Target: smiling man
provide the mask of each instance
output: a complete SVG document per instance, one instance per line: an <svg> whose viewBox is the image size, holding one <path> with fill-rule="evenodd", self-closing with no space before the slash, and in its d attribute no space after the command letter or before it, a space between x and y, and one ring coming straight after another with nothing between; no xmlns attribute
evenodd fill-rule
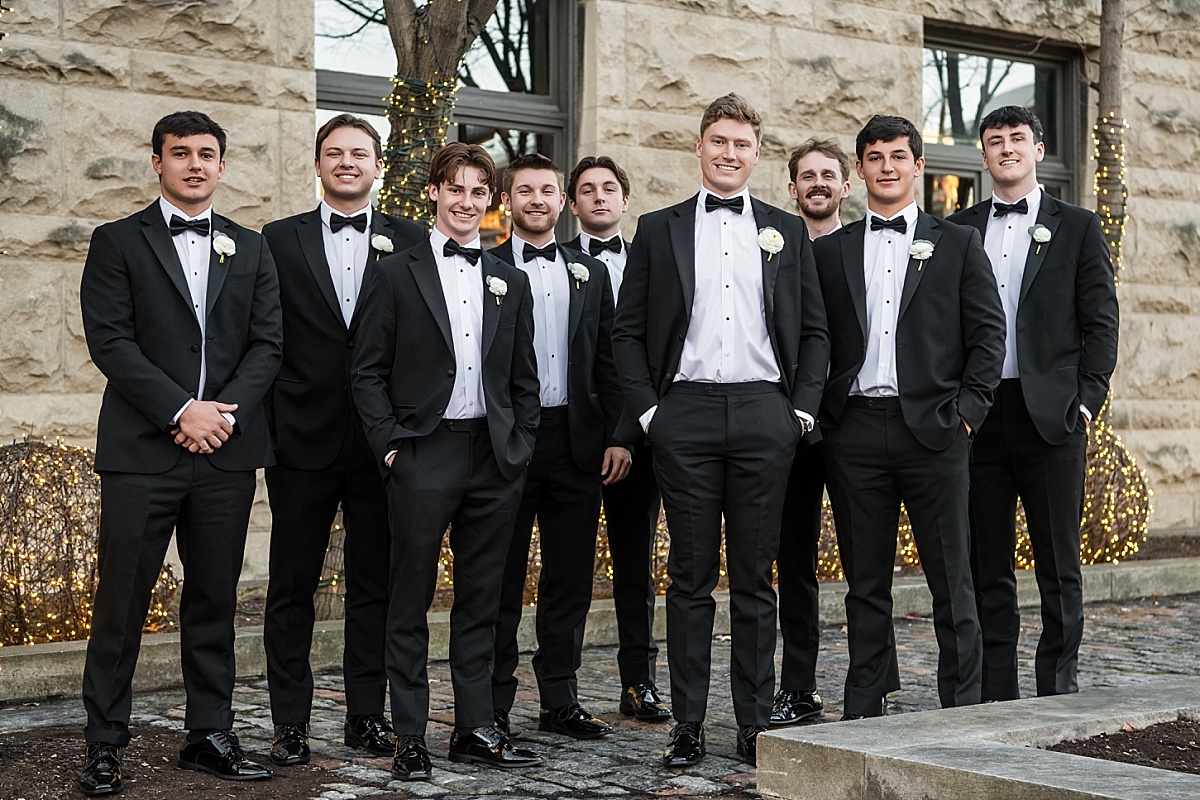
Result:
<svg viewBox="0 0 1200 800"><path fill-rule="evenodd" d="M845 688L843 720L883 715L887 691L898 690L891 611L891 590L900 505L905 504L933 602L934 626L939 649L938 690L943 707L979 703L981 642L970 574L967 505L970 438L990 407L1003 359L1003 311L977 231L935 219L917 209L914 187L924 168L922 137L910 121L896 116L875 116L861 130L856 139L857 173L867 189L868 216L815 242L816 261L830 320L831 357L829 377L820 412L830 493L841 559L848 585L846 605L850 662Z"/></svg>
<svg viewBox="0 0 1200 800"><path fill-rule="evenodd" d="M315 615L313 601L328 546L331 526L340 505L345 533L345 633L343 669L347 711L344 744L378 755L391 755L396 742L385 717L384 635L387 606L389 536L384 486L350 396L350 363L354 341L361 324L360 291L382 255L407 249L424 239L425 230L414 222L381 214L370 207L372 186L383 170L380 136L366 120L342 113L325 122L316 135L314 166L324 198L312 211L267 224L263 231L279 269L285 347L283 365L270 393L270 418L277 464L265 470L272 520L269 579L264 622L264 639L274 732L270 756L277 765L296 765L309 761L308 726L314 687L309 658Z"/></svg>
<svg viewBox="0 0 1200 800"><path fill-rule="evenodd" d="M976 436L971 463L972 566L983 637L983 700L1019 699L1016 650L1020 627L1015 575L1015 511L1018 495L1024 508L1041 599L1042 630L1035 658L1036 691L1039 696L1077 692L1078 655L1084 624L1079 532L1086 460L1087 427L1103 405L1117 357L1119 317L1113 269L1098 215L1054 198L1039 187L1035 168L1045 155L1042 124L1033 113L1019 106L1005 106L988 113L980 123L983 164L993 181L994 197L949 218L980 231L1003 301L1007 327L1003 374L995 403Z"/></svg>
<svg viewBox="0 0 1200 800"><path fill-rule="evenodd" d="M810 431L824 383L828 354L825 312L812 259L812 246L800 219L749 196L748 183L759 156L762 120L742 97L732 93L714 101L704 112L695 149L701 167L701 192L680 204L643 216L629 253L614 332L614 347L630 413L638 418L651 443L671 535L668 565L667 632L674 728L661 762L674 768L696 764L705 754L704 722L709 688L712 626L724 519L733 648L731 684L740 756L754 762L758 735L769 723L773 695L776 601L771 572L778 545L782 500L798 440Z"/></svg>

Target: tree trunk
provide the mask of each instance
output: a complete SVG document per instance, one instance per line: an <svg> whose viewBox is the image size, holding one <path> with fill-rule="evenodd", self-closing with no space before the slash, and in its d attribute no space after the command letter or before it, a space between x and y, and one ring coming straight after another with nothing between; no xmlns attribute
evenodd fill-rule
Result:
<svg viewBox="0 0 1200 800"><path fill-rule="evenodd" d="M384 184L380 194L380 209L386 213L395 213L421 221L427 221L429 216L425 193L429 164L434 152L445 143L456 87L458 65L493 13L498 0L432 0L417 9L414 0L384 0L385 17L397 59L397 69L388 103L387 115L391 129L385 151Z"/></svg>
<svg viewBox="0 0 1200 800"><path fill-rule="evenodd" d="M1125 206L1126 199L1124 133L1127 126L1122 114L1122 76L1124 19L1125 15L1124 0L1102 0L1100 29L1099 105L1097 122L1094 129L1094 139L1096 146L1096 209L1101 219L1115 268L1120 270L1124 226L1126 217Z"/></svg>

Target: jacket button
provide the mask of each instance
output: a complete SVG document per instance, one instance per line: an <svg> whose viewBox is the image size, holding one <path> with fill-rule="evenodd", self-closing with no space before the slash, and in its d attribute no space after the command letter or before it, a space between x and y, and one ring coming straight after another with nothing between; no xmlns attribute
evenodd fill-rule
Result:
<svg viewBox="0 0 1200 800"><path fill-rule="evenodd" d="M194 352L200 352L201 348L200 345L194 344L191 347L191 351Z"/></svg>
<svg viewBox="0 0 1200 800"><path fill-rule="evenodd" d="M348 342L347 340L347 346L348 348L352 348L355 346L355 342L353 340L349 340Z"/></svg>
<svg viewBox="0 0 1200 800"><path fill-rule="evenodd" d="M446 373L448 377L453 377L455 374L455 370L453 369L449 369Z"/></svg>
<svg viewBox="0 0 1200 800"><path fill-rule="evenodd" d="M685 339L685 335L683 334L678 334L678 340L680 341L684 341Z"/></svg>

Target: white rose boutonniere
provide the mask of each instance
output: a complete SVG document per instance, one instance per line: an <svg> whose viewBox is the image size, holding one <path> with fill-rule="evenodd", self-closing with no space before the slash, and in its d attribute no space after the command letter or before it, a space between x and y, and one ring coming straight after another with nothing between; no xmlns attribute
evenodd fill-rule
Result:
<svg viewBox="0 0 1200 800"><path fill-rule="evenodd" d="M376 234L371 237L370 243L371 247L377 251L376 260L380 259L380 253L390 253L394 252L394 246L391 239L381 234Z"/></svg>
<svg viewBox="0 0 1200 800"><path fill-rule="evenodd" d="M488 289L495 297L497 305L501 305L502 298L508 291L507 283L503 280L494 276L488 276L485 282Z"/></svg>
<svg viewBox="0 0 1200 800"><path fill-rule="evenodd" d="M924 239L914 240L910 248L910 256L919 262L918 271L921 271L925 262L934 254L934 246L932 242Z"/></svg>
<svg viewBox="0 0 1200 800"><path fill-rule="evenodd" d="M760 230L757 241L760 248L768 254L768 260L783 249L785 241L782 235L777 230L772 227L767 227Z"/></svg>
<svg viewBox="0 0 1200 800"><path fill-rule="evenodd" d="M1040 224L1035 224L1027 230L1029 234L1037 246L1034 254L1039 254L1042 246L1050 241L1052 237L1051 231L1046 227Z"/></svg>
<svg viewBox="0 0 1200 800"><path fill-rule="evenodd" d="M225 234L219 232L214 235L212 245L215 252L220 255L219 263L224 263L225 257L228 256L232 257L236 252L236 248L234 240Z"/></svg>
<svg viewBox="0 0 1200 800"><path fill-rule="evenodd" d="M577 290L584 283L588 281L590 276L590 272L586 266L576 262L571 262L567 267L570 274L575 280Z"/></svg>

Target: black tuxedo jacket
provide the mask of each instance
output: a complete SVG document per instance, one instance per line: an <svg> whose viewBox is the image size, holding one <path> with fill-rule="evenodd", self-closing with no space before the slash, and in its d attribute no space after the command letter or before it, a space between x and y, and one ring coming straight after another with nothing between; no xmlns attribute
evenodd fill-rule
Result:
<svg viewBox="0 0 1200 800"><path fill-rule="evenodd" d="M1081 402L1095 415L1103 406L1117 358L1119 318L1113 268L1099 218L1093 212L1055 199L1043 191L1037 222L1051 231L1051 240L1040 246L1033 241L1026 258L1017 312L1017 361L1025 403L1037 431L1048 444L1065 443L1076 426ZM990 199L949 217L950 221L974 227L985 237L992 206Z"/></svg>
<svg viewBox="0 0 1200 800"><path fill-rule="evenodd" d="M98 422L95 470L148 474L162 473L174 466L185 451L171 436L172 418L197 391L201 364L201 335L186 278L157 199L144 211L97 228L93 234L81 281L80 300L85 332L92 360L107 379ZM203 399L238 404L233 435L207 459L223 470L251 470L274 463L263 401L281 362L282 330L276 269L263 237L213 213L212 234L222 233L234 241L236 253L223 259L214 252L210 256L206 313L206 382Z"/></svg>
<svg viewBox="0 0 1200 800"><path fill-rule="evenodd" d="M630 413L636 419L657 403L670 387L676 374L691 317L695 288L695 219L696 195L681 203L643 216L629 251L614 326L614 350ZM762 250L761 259L766 326L784 387L795 408L816 417L825 381L829 350L826 310L814 265L812 245L801 219L751 197L757 228L773 227L784 236L783 250L770 257Z"/></svg>
<svg viewBox="0 0 1200 800"><path fill-rule="evenodd" d="M963 418L975 430L981 425L991 405L1003 366L1005 326L1003 311L991 268L977 232L919 212L913 239L930 241L934 246L933 256L923 262L910 257L901 296L896 335L896 366L901 410L908 428L921 443L932 450L943 450L952 443ZM829 379L821 407L820 422L827 428L835 427L843 411L848 393L865 360L867 329L864 241L865 220L856 221L814 242L817 265L830 322L831 356Z"/></svg>
<svg viewBox="0 0 1200 800"><path fill-rule="evenodd" d="M363 295L377 260L387 253L370 246L358 304L348 327L344 320L325 254L320 208L268 224L262 229L278 269L285 345L282 365L268 396L267 410L279 465L308 470L322 469L332 465L352 436L364 437L362 426L350 398L351 365L354 343L362 317ZM370 237L383 236L392 242L392 251L401 252L419 243L426 235L426 228L406 219L390 217L375 211L371 215Z"/></svg>
<svg viewBox="0 0 1200 800"><path fill-rule="evenodd" d="M352 395L363 422L368 441L381 465L388 452L398 449L406 439L429 435L443 418L453 386L456 364L447 305L428 237L410 250L381 259L373 271L360 312L362 316L353 356ZM481 351L483 388L490 439L502 474L509 480L516 480L529 461L540 416L540 398L533 338L532 298L526 274L485 252L480 263L482 279L498 277L507 283L507 293L499 300L484 286Z"/></svg>
<svg viewBox="0 0 1200 800"><path fill-rule="evenodd" d="M589 269L589 280L580 283L568 274L570 288L567 381L569 442L576 465L583 471L598 472L602 464L605 448L611 446L632 447L632 443L619 438L618 429L623 407L623 396L612 353L611 337L615 305L610 280L603 262L560 244L559 251L567 266L576 261ZM490 251L507 264L516 266L511 239Z"/></svg>

